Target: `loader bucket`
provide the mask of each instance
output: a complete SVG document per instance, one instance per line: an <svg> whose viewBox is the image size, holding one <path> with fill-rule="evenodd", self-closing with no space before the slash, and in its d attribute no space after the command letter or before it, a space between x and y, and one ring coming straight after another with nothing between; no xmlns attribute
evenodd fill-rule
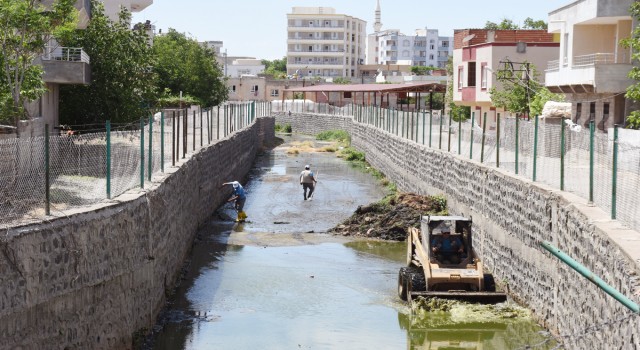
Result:
<svg viewBox="0 0 640 350"><path fill-rule="evenodd" d="M507 301L507 293L497 292L477 292L455 291L413 291L411 294L411 299L414 299L418 297L429 298L436 298L462 301L471 303L488 304L495 304Z"/></svg>

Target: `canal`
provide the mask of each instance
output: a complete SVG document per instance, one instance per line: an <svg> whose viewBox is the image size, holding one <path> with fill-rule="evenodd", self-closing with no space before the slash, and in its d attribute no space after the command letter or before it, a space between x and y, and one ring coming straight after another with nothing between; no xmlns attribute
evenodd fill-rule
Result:
<svg viewBox="0 0 640 350"><path fill-rule="evenodd" d="M404 264L405 243L356 240L327 234L326 231L351 215L358 206L379 200L386 192L372 176L352 167L332 153L308 152L311 142L314 148L324 146L308 137L280 135L286 142L257 158L246 185L248 197L245 209L249 219L243 224L234 223L235 214L230 205L220 208L200 230L181 283L160 317L145 348L153 349L515 349L542 343L537 349L551 348L552 342L546 343L548 335L530 319L526 311L513 305L478 310L468 305L457 305L446 311L412 313L397 296L397 270ZM306 163L317 173L318 184L313 200L304 201L298 178Z"/></svg>

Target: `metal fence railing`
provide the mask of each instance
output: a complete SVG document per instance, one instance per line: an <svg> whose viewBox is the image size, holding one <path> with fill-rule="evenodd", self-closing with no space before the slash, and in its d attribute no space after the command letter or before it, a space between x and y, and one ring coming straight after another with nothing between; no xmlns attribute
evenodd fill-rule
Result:
<svg viewBox="0 0 640 350"><path fill-rule="evenodd" d="M405 139L481 162L580 196L609 213L612 219L616 219L636 230L640 230L640 159L640 131L612 128L605 133L597 131L594 122L584 128L576 125L565 119L532 119L500 118L498 113L495 130L485 130L480 125L487 125L485 116L474 115L465 121L456 121L439 111L408 111L350 104L341 107L300 100L274 103L273 112L313 113L348 116L358 122L368 124Z"/></svg>
<svg viewBox="0 0 640 350"><path fill-rule="evenodd" d="M201 148L225 137L231 133L249 125L258 117L270 115L270 103L250 101L230 103L205 109L196 108L188 109L165 110L138 122L127 124L112 124L108 122L97 131L75 132L37 137L0 140L0 228L4 228L45 219L50 215L60 216L75 208L80 208L106 201L134 188L146 188L154 175L164 172L169 166L180 166L180 161Z"/></svg>

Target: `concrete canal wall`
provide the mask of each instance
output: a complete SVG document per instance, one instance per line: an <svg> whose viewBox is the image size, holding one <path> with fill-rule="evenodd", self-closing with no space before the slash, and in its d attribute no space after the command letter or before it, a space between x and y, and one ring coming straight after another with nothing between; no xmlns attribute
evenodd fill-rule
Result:
<svg viewBox="0 0 640 350"><path fill-rule="evenodd" d="M276 124L291 124L294 132L314 134L327 130L344 129L352 135L352 146L365 153L367 161L397 184L400 190L426 194L445 194L452 214L471 216L474 222L475 247L495 276L497 281L505 283L512 296L530 309L545 327L562 336L567 349L635 349L640 348L640 317L630 315L630 311L593 284L539 246L540 241L548 241L575 259L622 293L638 302L639 286L637 256L630 254L630 248L640 234L623 227L598 208L587 206L585 200L513 174L409 141L370 126L355 122L349 117L296 114L290 115L276 115Z"/></svg>
<svg viewBox="0 0 640 350"><path fill-rule="evenodd" d="M150 329L164 304L167 291L171 290L194 240L197 230L228 197L231 192L229 186L221 190L217 186L223 182L242 179L251 168L255 157L262 147L273 142L274 118L258 118L254 124L198 151L177 168L168 167L165 174L157 178L144 190L132 190L117 198L112 203L38 224L4 230L0 241L0 349L130 349L135 330Z"/></svg>

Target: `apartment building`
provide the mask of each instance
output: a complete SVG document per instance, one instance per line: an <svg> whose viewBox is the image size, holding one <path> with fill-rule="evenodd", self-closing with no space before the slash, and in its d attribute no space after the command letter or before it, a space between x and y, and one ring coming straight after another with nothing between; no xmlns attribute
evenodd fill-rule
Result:
<svg viewBox="0 0 640 350"><path fill-rule="evenodd" d="M39 100L31 102L27 107L30 114L36 120L23 124L21 133L30 136L44 135L44 125L47 124L55 126L59 125L59 114L58 110L59 104L59 87L63 84L79 84L86 85L91 83L91 75L90 58L82 48L61 47L56 41L51 41L47 46L41 57L34 62L42 65L44 71L43 78L47 91ZM117 21L121 6L132 12L140 12L152 4L154 0L103 0L105 7L105 13L112 20ZM78 0L75 5L78 12L78 29L86 29L91 17L91 7L90 0ZM43 5L51 6L54 0L44 0Z"/></svg>
<svg viewBox="0 0 640 350"><path fill-rule="evenodd" d="M497 114L508 115L503 109L495 107L492 103L490 93L492 87L500 88L495 74L504 66L501 62L509 61L514 63L515 69L521 69L520 63L527 62L539 72L543 71L547 65L548 61L557 57L560 44L551 33L541 30L497 30L475 29L454 30L453 71L453 100L457 105L471 106L471 112L475 113L476 119L482 122L481 118L487 112L487 127L493 128L497 118ZM537 79L542 83L545 75L541 74Z"/></svg>
<svg viewBox="0 0 640 350"><path fill-rule="evenodd" d="M376 37L375 57L373 57L374 63L385 64L407 64L413 66L431 66L439 68L446 68L448 58L453 52L452 37L439 36L437 29L419 29L415 31L415 35L405 35L396 30L389 30L374 34Z"/></svg>
<svg viewBox="0 0 640 350"><path fill-rule="evenodd" d="M635 83L627 76L631 69L631 50L620 46L620 39L629 38L633 29L632 19L628 12L633 0L584 0L571 3L550 13L548 31L560 38L560 48L558 54L546 66L545 85L553 92L565 94L567 102L572 102L572 117L574 122L586 126L593 120L598 129L604 131L616 124L623 124L632 104L623 97L627 87Z"/></svg>
<svg viewBox="0 0 640 350"><path fill-rule="evenodd" d="M287 75L297 78L314 77L359 77L359 65L364 64L366 53L365 41L366 35L366 22L358 18L344 14L337 14L334 8L324 7L293 7L291 13L287 14Z"/></svg>
<svg viewBox="0 0 640 350"><path fill-rule="evenodd" d="M453 51L453 37L439 36L438 29L417 29L414 35L407 35L403 34L397 29L392 29L382 30L380 1L377 0L375 13L374 32L367 37L367 56L366 61L368 65L377 64L403 64L411 66L431 66L445 69L447 62Z"/></svg>

